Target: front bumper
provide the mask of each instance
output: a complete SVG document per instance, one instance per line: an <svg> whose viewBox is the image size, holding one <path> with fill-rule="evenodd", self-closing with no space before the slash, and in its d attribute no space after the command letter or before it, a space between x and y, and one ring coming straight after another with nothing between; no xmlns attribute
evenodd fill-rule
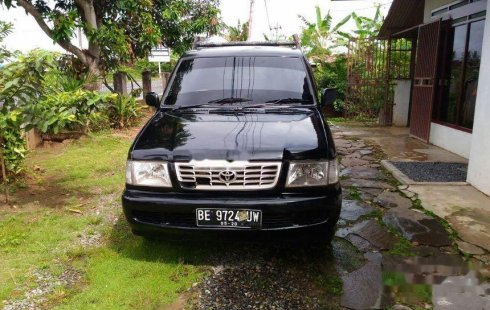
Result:
<svg viewBox="0 0 490 310"><path fill-rule="evenodd" d="M258 196L253 193L224 196L215 194L159 193L128 189L123 193L122 200L123 210L133 232L138 235L144 235L150 233L185 231L245 231L283 231L320 226L324 224L335 225L341 210L341 191L340 186L322 193L316 193L300 194L296 193L286 194L273 194ZM196 208L250 209L262 210L262 229L245 229L225 227L211 228L196 227Z"/></svg>

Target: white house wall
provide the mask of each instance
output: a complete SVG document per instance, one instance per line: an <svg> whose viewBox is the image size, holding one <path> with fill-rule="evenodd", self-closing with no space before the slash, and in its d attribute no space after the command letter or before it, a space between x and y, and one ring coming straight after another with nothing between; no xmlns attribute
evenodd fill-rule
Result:
<svg viewBox="0 0 490 310"><path fill-rule="evenodd" d="M428 22L432 21L432 11L438 9L443 6L444 6L453 2L455 2L455 0L426 0L425 2L424 15L424 23L428 23Z"/></svg>
<svg viewBox="0 0 490 310"><path fill-rule="evenodd" d="M431 123L430 136L430 143L440 147L458 155L468 159L470 155L470 151L472 144L472 134L459 130L454 129L450 127L445 126L434 123Z"/></svg>
<svg viewBox="0 0 490 310"><path fill-rule="evenodd" d="M476 100L475 115L472 141L473 139L469 161L468 178L468 182L484 193L490 196L490 18L487 18L485 27L481 62L482 68L479 73L478 92ZM487 4L487 12L490 12L490 0Z"/></svg>

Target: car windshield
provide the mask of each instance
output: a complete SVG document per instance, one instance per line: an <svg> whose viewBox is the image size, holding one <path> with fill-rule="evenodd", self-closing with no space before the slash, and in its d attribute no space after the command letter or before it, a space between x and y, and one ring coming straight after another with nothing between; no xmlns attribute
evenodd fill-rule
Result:
<svg viewBox="0 0 490 310"><path fill-rule="evenodd" d="M218 57L214 58L204 58L184 59L179 66L172 84L164 101L165 105L188 106L211 104L228 105L237 104L244 105L262 103L270 103L286 101L292 104L302 104L313 103L313 98L308 81L307 71L303 62L300 58L277 57Z"/></svg>

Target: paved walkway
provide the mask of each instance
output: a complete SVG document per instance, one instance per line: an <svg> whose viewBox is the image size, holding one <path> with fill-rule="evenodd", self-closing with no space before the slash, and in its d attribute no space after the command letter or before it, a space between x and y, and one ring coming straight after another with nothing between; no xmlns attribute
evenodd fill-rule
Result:
<svg viewBox="0 0 490 310"><path fill-rule="evenodd" d="M425 209L446 220L457 233L459 238L456 243L462 253L473 255L480 260L490 263L488 253L490 249L490 198L473 187L467 184L424 184L407 181L403 176L396 178L405 185L400 186L400 190L409 197L418 198ZM408 136L408 128L384 127L371 127L339 126L345 136L361 138L379 145L389 160L405 160L439 162L450 162L467 163L466 159L438 147L421 142Z"/></svg>
<svg viewBox="0 0 490 310"><path fill-rule="evenodd" d="M464 259L455 245L458 239L449 231L442 221L421 209L416 199L408 199L398 188L399 183L381 166L381 160L386 158L385 148L372 139L373 136L361 129L332 126L341 165L341 180L344 198L341 216L335 238L326 253L304 252L288 242L286 247L276 246L227 246L225 252L219 250L209 263L213 272L196 286L196 296L192 308L205 309L383 309L490 309L490 284L481 277L489 274L482 260L488 252ZM437 158L441 155L439 150L427 146L426 158ZM390 151L396 152L394 145Z"/></svg>
<svg viewBox="0 0 490 310"><path fill-rule="evenodd" d="M348 137L355 137L370 141L382 147L383 153L391 160L408 160L421 161L444 162L455 162L468 163L466 159L436 146L424 143L416 139L410 138L408 128L398 127L384 127L374 126L352 125L343 125L335 126L338 130L342 130L343 134Z"/></svg>
<svg viewBox="0 0 490 310"><path fill-rule="evenodd" d="M410 199L400 191L399 184L380 165L380 161L388 156L402 158L408 154L414 158L423 158L427 160L458 159L445 157L443 150L414 141L404 139L401 131L391 136L379 128L350 127L343 125L332 127L341 163L341 175L345 198L342 215L337 236L347 240L363 253L368 263L354 271L344 274L342 278L344 283L341 306L354 309L381 308L393 306L393 298L412 307L424 307L421 291L425 291L430 298L432 306L437 309L485 309L490 307L489 283L477 281L479 273L489 274L485 263L488 252L478 248L478 255L465 262L458 253L457 246L461 241L439 220L429 212L423 210L413 194ZM363 214L357 219L352 213Z"/></svg>

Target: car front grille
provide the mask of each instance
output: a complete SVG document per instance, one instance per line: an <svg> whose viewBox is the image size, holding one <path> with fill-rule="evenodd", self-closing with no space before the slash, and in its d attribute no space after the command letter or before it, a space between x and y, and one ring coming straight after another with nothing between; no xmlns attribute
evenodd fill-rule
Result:
<svg viewBox="0 0 490 310"><path fill-rule="evenodd" d="M255 190L270 189L275 187L278 181L281 168L281 162L259 162L237 161L230 162L219 160L205 160L203 161L192 161L188 163L175 163L177 178L183 188L199 190Z"/></svg>

